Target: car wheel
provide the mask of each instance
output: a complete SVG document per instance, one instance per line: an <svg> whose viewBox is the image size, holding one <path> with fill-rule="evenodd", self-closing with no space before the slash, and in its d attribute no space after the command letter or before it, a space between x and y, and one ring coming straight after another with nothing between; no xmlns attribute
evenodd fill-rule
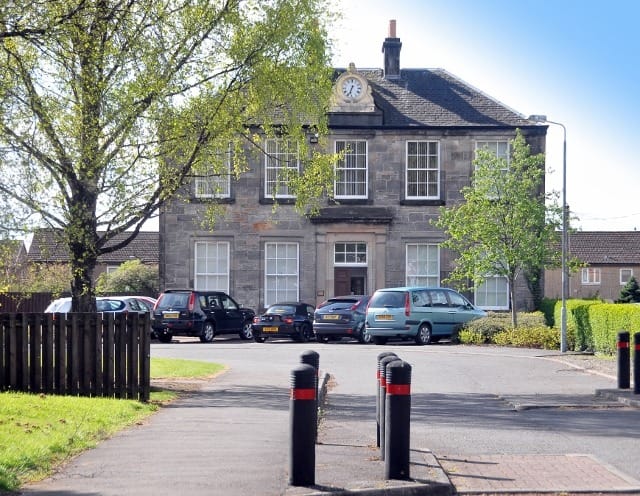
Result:
<svg viewBox="0 0 640 496"><path fill-rule="evenodd" d="M358 336L358 341L363 344L370 344L372 341L372 337L364 325L365 324L361 325L360 330Z"/></svg>
<svg viewBox="0 0 640 496"><path fill-rule="evenodd" d="M266 339L264 336L260 335L254 335L254 339L256 341L254 342L263 343L267 340Z"/></svg>
<svg viewBox="0 0 640 496"><path fill-rule="evenodd" d="M310 339L312 334L310 326L308 324L304 324L300 327L299 331L300 335L300 339L298 339L302 342L308 342Z"/></svg>
<svg viewBox="0 0 640 496"><path fill-rule="evenodd" d="M158 333L158 340L163 343L170 343L172 340L172 334L169 332L162 332Z"/></svg>
<svg viewBox="0 0 640 496"><path fill-rule="evenodd" d="M323 343L328 343L329 341L329 336L323 335L317 335L316 337L316 341Z"/></svg>
<svg viewBox="0 0 640 496"><path fill-rule="evenodd" d="M427 324L422 324L418 330L418 332L415 338L415 342L419 345L423 345L430 344L432 340L431 327Z"/></svg>
<svg viewBox="0 0 640 496"><path fill-rule="evenodd" d="M387 338L385 337L377 336L373 336L372 338L374 343L377 345L383 345L387 343Z"/></svg>
<svg viewBox="0 0 640 496"><path fill-rule="evenodd" d="M240 338L243 340L249 340L253 338L253 332L251 322L250 320L247 320L243 325L242 329L239 334Z"/></svg>
<svg viewBox="0 0 640 496"><path fill-rule="evenodd" d="M200 341L204 343L208 343L212 341L215 335L215 328L212 322L205 322L203 326L202 332L200 336Z"/></svg>

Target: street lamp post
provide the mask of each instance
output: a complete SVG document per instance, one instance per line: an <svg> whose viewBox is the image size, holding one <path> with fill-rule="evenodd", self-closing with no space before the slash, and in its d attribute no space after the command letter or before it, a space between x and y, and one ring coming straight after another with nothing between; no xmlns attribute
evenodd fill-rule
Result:
<svg viewBox="0 0 640 496"><path fill-rule="evenodd" d="M566 198L566 127L561 123L548 120L545 115L531 115L528 119L535 122L559 125L563 130L563 157L562 180L562 227L561 250L561 259L562 271L561 278L562 286L561 293L562 291L561 324L561 335L560 352L567 352L567 312L566 303L568 298L569 288L569 282L567 262L568 242L568 208Z"/></svg>

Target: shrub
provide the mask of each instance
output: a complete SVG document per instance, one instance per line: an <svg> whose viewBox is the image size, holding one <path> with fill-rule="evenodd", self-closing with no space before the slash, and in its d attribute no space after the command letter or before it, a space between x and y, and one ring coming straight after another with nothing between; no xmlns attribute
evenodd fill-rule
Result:
<svg viewBox="0 0 640 496"><path fill-rule="evenodd" d="M558 330L544 325L539 326L535 326L510 329L498 333L493 336L493 340L495 344L505 346L527 347L532 348L555 349L559 349L560 343L560 336Z"/></svg>
<svg viewBox="0 0 640 496"><path fill-rule="evenodd" d="M506 333L512 332L511 319L510 313L494 312L489 312L487 317L469 322L465 326L458 334L460 342L467 344L514 344L512 343L500 343L496 342L496 336ZM545 318L542 312L532 312L528 313L522 312L518 314L518 326L517 331L523 330L548 328L545 325ZM548 344L548 340L546 337L539 343L535 343L532 347L542 347ZM499 339L505 341L507 334L506 334ZM527 346L523 344L518 346Z"/></svg>

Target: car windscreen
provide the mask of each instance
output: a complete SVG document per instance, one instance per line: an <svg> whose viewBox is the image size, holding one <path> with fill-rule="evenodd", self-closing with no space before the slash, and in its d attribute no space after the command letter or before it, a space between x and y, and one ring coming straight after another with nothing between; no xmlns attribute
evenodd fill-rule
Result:
<svg viewBox="0 0 640 496"><path fill-rule="evenodd" d="M267 309L265 313L268 314L276 314L280 315L287 314L296 314L296 308L291 305L273 305Z"/></svg>
<svg viewBox="0 0 640 496"><path fill-rule="evenodd" d="M403 291L382 291L374 294L369 304L369 308L381 308L385 307L394 308L401 308L405 306L406 297L406 293Z"/></svg>
<svg viewBox="0 0 640 496"><path fill-rule="evenodd" d="M116 300L107 299L103 300L96 300L96 308L98 312L116 312L124 310L126 305L122 300Z"/></svg>
<svg viewBox="0 0 640 496"><path fill-rule="evenodd" d="M330 311L345 310L350 309L356 304L358 300L348 301L350 300L342 300L338 301L331 302L324 306L319 310L324 311Z"/></svg>
<svg viewBox="0 0 640 496"><path fill-rule="evenodd" d="M164 293L161 297L159 301L156 306L157 309L165 309L169 308L176 309L182 309L187 308L188 304L189 297L189 293Z"/></svg>

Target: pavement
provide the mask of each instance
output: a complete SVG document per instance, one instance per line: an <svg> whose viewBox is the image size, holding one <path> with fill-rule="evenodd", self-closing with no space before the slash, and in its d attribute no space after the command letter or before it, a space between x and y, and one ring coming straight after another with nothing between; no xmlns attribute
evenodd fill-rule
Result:
<svg viewBox="0 0 640 496"><path fill-rule="evenodd" d="M370 421L345 421L331 395L331 375L321 374L322 411L317 440L314 484L295 486L289 485L288 445L289 429L288 390L251 385L230 371L162 409L143 424L126 430L70 461L50 478L22 487L20 494L47 496L172 495L254 495L309 496L355 494L363 496L382 495L523 494L640 494L640 483L588 455L517 455L437 456L426 448L411 447L409 472L408 480L388 480L384 478L385 464L376 445L376 432ZM601 390L594 393L592 407L640 407L640 397L627 390ZM519 398L502 398L515 409L584 407L561 397Z"/></svg>

